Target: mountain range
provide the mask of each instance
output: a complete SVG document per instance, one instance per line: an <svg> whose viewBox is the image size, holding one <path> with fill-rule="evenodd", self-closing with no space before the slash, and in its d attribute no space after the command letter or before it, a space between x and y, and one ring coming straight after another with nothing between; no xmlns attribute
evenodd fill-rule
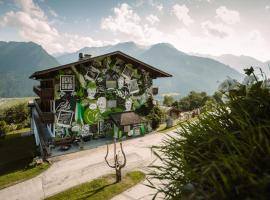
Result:
<svg viewBox="0 0 270 200"><path fill-rule="evenodd" d="M244 69L247 68L252 67L250 66L257 68L261 68L263 72L265 72L268 77L270 76L270 61L263 62L255 58L248 56L242 55L238 56L230 54L225 54L218 56L207 55L199 54L193 54L193 55L210 58L216 60L229 66L241 73L244 73Z"/></svg>
<svg viewBox="0 0 270 200"><path fill-rule="evenodd" d="M159 87L159 94L168 94L166 93L185 95L191 90L200 91L204 91L211 94L216 90L219 83L229 77L239 80L243 78L242 68L252 65L262 65L259 61L250 57L227 55L216 57L204 55L193 55L182 52L178 50L170 44L164 43L157 44L150 46L141 46L131 42L120 43L115 45L109 45L101 47L85 47L73 53L67 53L54 57L46 52L41 46L32 42L0 42L0 70L1 74L0 81L0 97L8 97L29 96L33 95L32 88L35 81L29 80L29 76L35 71L53 67L62 64L73 62L78 60L78 55L80 52L94 56L114 51L121 51L169 73L174 76L171 78L161 78L154 81L154 85Z"/></svg>
<svg viewBox="0 0 270 200"><path fill-rule="evenodd" d="M0 97L15 97L32 96L34 95L32 87L35 83L35 81L29 79L29 76L35 71L45 69L49 67L53 67L59 65L58 61L52 56L47 53L41 46L36 44L32 42L0 42Z"/></svg>

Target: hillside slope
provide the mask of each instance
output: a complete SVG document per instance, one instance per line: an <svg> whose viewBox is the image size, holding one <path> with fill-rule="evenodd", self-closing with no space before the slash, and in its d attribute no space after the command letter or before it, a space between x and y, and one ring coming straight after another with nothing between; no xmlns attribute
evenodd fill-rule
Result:
<svg viewBox="0 0 270 200"><path fill-rule="evenodd" d="M196 56L192 56L179 51L171 45L165 44L156 44L139 56L140 59L163 70L172 74L173 78L159 79L154 82L160 87L162 93L180 93L180 95L186 95L189 91L193 90L198 91L204 91L211 94L216 91L218 84L228 77L236 79L241 79L241 74L233 69L219 62L209 58L205 58Z"/></svg>
<svg viewBox="0 0 270 200"><path fill-rule="evenodd" d="M34 95L32 87L34 85L35 81L29 79L29 76L35 71L45 69L51 67L57 66L59 64L56 59L47 53L41 46L36 44L32 42L0 42L0 74L1 72L0 81L0 97L13 97L32 96Z"/></svg>

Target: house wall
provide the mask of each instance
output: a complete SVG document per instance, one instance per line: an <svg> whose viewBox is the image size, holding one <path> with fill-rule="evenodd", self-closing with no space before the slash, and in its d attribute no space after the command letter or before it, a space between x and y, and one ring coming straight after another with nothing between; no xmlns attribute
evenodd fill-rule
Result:
<svg viewBox="0 0 270 200"><path fill-rule="evenodd" d="M99 60L95 60L80 66L74 66L68 69L58 71L54 76L54 99L52 103L55 114L55 122L52 127L54 137L64 138L74 134L83 135L92 134L101 136L112 131L113 127L112 121L108 118L110 113L136 110L146 103L147 99L152 97L152 79L149 73L121 60L122 59L106 57Z"/></svg>

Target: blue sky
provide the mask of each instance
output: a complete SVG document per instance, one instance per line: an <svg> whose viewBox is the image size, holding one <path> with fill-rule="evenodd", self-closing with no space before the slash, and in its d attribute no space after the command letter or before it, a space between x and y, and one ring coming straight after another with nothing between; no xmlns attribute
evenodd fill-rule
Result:
<svg viewBox="0 0 270 200"><path fill-rule="evenodd" d="M77 50L86 46L100 46L128 41L133 41L141 45L149 45L162 42L167 42L172 44L181 51L217 55L228 53L238 55L247 55L252 56L263 61L270 59L270 0L168 0L164 1L158 0L98 0L9 0L0 0L0 40L7 41L32 41L40 44L50 53L55 53L72 52Z"/></svg>

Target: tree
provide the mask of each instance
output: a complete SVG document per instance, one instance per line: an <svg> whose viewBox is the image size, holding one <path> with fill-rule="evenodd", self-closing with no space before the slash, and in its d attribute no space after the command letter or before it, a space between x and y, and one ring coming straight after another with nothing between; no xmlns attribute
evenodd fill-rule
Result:
<svg viewBox="0 0 270 200"><path fill-rule="evenodd" d="M171 106L174 102L174 98L171 96L169 96L165 95L164 97L163 104L167 106Z"/></svg>
<svg viewBox="0 0 270 200"><path fill-rule="evenodd" d="M152 123L152 128L154 129L158 128L160 124L162 121L163 120L165 119L166 115L158 106L154 106L150 112L147 117Z"/></svg>
<svg viewBox="0 0 270 200"><path fill-rule="evenodd" d="M123 150L122 143L123 142L120 142L120 146L121 152L123 156L124 161L122 162L124 163L120 162L119 157L120 156L119 153L116 153L116 139L114 139L114 164L111 165L107 159L109 151L108 143L107 146L107 152L105 158L105 160L108 166L115 169L116 175L116 183L121 182L122 176L121 172L122 168L124 168L126 164L126 156Z"/></svg>
<svg viewBox="0 0 270 200"><path fill-rule="evenodd" d="M213 97L208 96L205 92L199 92L191 91L188 95L188 96L181 98L178 103L178 109L179 109L183 111L188 111L199 108L203 107L208 100L212 98Z"/></svg>

